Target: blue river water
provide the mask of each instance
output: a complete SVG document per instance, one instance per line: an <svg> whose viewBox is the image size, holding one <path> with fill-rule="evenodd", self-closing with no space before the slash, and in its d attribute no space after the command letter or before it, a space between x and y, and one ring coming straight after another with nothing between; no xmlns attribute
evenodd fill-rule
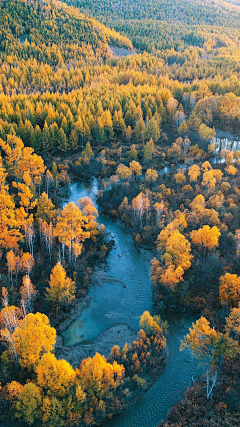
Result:
<svg viewBox="0 0 240 427"><path fill-rule="evenodd" d="M64 338L64 344L68 346L94 340L99 334L117 323L127 324L134 330L139 330L139 318L145 310L155 313L152 297L152 292L150 278L150 264L151 254L146 251L142 251L137 248L130 235L117 223L110 220L107 216L100 214L98 222L105 225L106 230L115 241L115 246L109 254L105 267L106 273L123 280L126 285L126 289L119 283L110 284L104 283L102 287L90 288L91 299L88 306L83 310L79 318L74 321L63 334ZM163 373L150 389L141 397L137 403L131 406L121 414L106 422L103 426L116 427L156 427L165 417L174 404L178 402L192 382L198 378L202 371L192 353L188 350L180 352L179 347L189 328L196 319L193 314L175 314L164 315L169 324L169 332L167 338L167 348L168 354L167 365ZM94 179L87 183L80 182L72 184L69 200L76 203L81 198L87 196L94 200L98 190L98 181Z"/></svg>

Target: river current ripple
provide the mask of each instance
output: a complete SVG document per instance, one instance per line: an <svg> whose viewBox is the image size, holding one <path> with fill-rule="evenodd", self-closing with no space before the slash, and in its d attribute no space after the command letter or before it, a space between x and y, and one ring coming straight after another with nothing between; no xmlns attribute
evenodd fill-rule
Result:
<svg viewBox="0 0 240 427"><path fill-rule="evenodd" d="M139 319L142 313L147 310L154 314L155 310L152 299L152 292L150 278L150 254L137 248L130 235L117 223L110 220L107 216L100 214L98 222L105 225L106 230L115 241L115 245L108 258L105 268L106 273L125 281L126 289L119 283L110 284L104 283L103 287L91 288L90 292L91 298L89 304L82 312L79 318L63 333L65 345L72 345L94 340L99 334L117 323L127 324L134 330L139 330ZM165 418L172 406L178 402L189 386L198 378L202 371L192 353L188 350L181 353L179 349L181 341L191 325L196 319L194 315L184 314L170 314L165 317L169 324L169 332L167 338L167 348L168 354L167 365L163 373L150 389L141 397L137 403L131 406L121 414L106 422L103 426L114 427L157 427L161 420ZM87 183L80 182L71 184L69 200L76 203L81 198L87 196L94 200L98 190L98 180L94 179Z"/></svg>

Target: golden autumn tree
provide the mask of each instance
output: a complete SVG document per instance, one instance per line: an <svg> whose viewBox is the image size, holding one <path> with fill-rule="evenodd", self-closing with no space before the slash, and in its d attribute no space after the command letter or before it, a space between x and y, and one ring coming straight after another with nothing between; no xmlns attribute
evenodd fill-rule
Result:
<svg viewBox="0 0 240 427"><path fill-rule="evenodd" d="M205 162L204 164L203 162L202 169L204 170L202 184L203 186L207 187L208 190L214 190L217 182L221 182L223 175L222 171L218 169L212 169L211 165L210 167L208 166L209 162Z"/></svg>
<svg viewBox="0 0 240 427"><path fill-rule="evenodd" d="M22 223L19 219L17 213L13 197L8 192L9 188L5 181L6 175L3 169L1 167L0 172L0 180L1 184L0 193L0 248L9 249L18 249L18 243L23 240L23 236L21 232ZM1 157L0 159L0 167L1 165Z"/></svg>
<svg viewBox="0 0 240 427"><path fill-rule="evenodd" d="M240 349L238 342L233 340L230 336L228 331L226 329L226 333L219 332L210 326L210 322L204 317L202 317L195 322L189 330L189 334L187 334L181 344L181 351L189 347L198 360L209 366L206 376L207 380L207 399L209 398L215 385L217 376L216 364L218 361L219 367L219 376L221 376L222 364L223 356L234 357L239 353ZM211 381L213 385L209 385Z"/></svg>
<svg viewBox="0 0 240 427"><path fill-rule="evenodd" d="M199 230L193 230L190 234L190 235L193 245L195 245L200 253L201 259L200 268L201 272L200 277L201 282L202 282L204 269L206 264L205 264L204 260L207 255L208 252L211 251L216 248L219 244L219 237L221 236L221 232L217 226L210 227L209 225L204 225L203 227L198 229Z"/></svg>
<svg viewBox="0 0 240 427"><path fill-rule="evenodd" d="M197 165L195 164L193 165L189 168L188 175L190 177L190 181L192 182L196 182L198 178L200 175L200 167Z"/></svg>
<svg viewBox="0 0 240 427"><path fill-rule="evenodd" d="M16 381L13 381L9 383L4 387L4 397L7 401L11 401L12 404L15 403L20 391L23 389L23 385Z"/></svg>
<svg viewBox="0 0 240 427"><path fill-rule="evenodd" d="M5 161L9 172L12 177L20 178L20 174L18 170L18 166L19 162L22 157L22 154L24 146L22 140L14 135L7 135L7 139L8 140L4 141L0 138L0 146L5 153Z"/></svg>
<svg viewBox="0 0 240 427"><path fill-rule="evenodd" d="M142 167L138 161L137 163L134 159L131 163L130 161L129 168L133 175L134 173L135 179L138 175L139 177L142 173Z"/></svg>
<svg viewBox="0 0 240 427"><path fill-rule="evenodd" d="M199 128L198 131L199 135L204 139L208 141L213 139L215 137L216 133L214 128L209 128L209 127L202 123Z"/></svg>
<svg viewBox="0 0 240 427"><path fill-rule="evenodd" d="M32 425L36 420L41 419L41 408L43 396L42 390L38 387L35 383L29 382L22 389L18 394L17 401L15 407L16 411L15 416L19 419L24 421L30 425Z"/></svg>
<svg viewBox="0 0 240 427"><path fill-rule="evenodd" d="M58 238L59 241L62 245L62 251L63 259L65 259L65 247L67 247L69 251L69 260L72 272L73 270L73 265L74 257L77 258L80 254L82 249L83 243L87 238L90 238L90 233L87 229L87 225L89 221L87 216L82 213L78 206L76 206L74 202L69 202L71 203L65 205L61 213L57 218L57 222L54 231L54 236Z"/></svg>
<svg viewBox="0 0 240 427"><path fill-rule="evenodd" d="M18 163L18 170L21 177L24 177L24 174L27 173L30 179L29 184L34 185L37 181L34 180L37 178L42 177L46 169L45 165L44 167L44 162L41 156L38 156L31 147L24 147L23 149L22 156Z"/></svg>
<svg viewBox="0 0 240 427"><path fill-rule="evenodd" d="M187 217L189 223L194 230L195 227L195 229L200 225L206 225L206 221L207 222L209 226L219 226L221 225L219 217L219 213L214 209L211 207L214 205L214 199L210 198L206 204L206 202L205 197L199 193L198 197L197 195L189 205L191 209ZM212 209L208 209L206 206L207 204ZM216 203L218 199L215 199Z"/></svg>
<svg viewBox="0 0 240 427"><path fill-rule="evenodd" d="M72 303L75 298L75 290L76 290L74 281L67 277L66 272L60 262L58 262L53 269L50 277L49 286L46 290L46 299L52 302L56 307L58 312L58 310L63 307L66 307Z"/></svg>
<svg viewBox="0 0 240 427"><path fill-rule="evenodd" d="M190 242L186 239L184 235L180 233L177 228L173 230L166 236L161 231L160 235L158 247L159 252L162 252L161 262L156 258L152 259L151 274L151 279L154 285L160 285L165 287L165 288L174 290L179 282L183 280L184 271L188 270L191 266L191 260L193 257L191 254L191 247Z"/></svg>
<svg viewBox="0 0 240 427"><path fill-rule="evenodd" d="M177 184L181 185L185 182L186 178L183 172L180 172L176 173L174 177Z"/></svg>
<svg viewBox="0 0 240 427"><path fill-rule="evenodd" d="M159 284L163 286L167 289L175 290L177 285L183 280L184 271L182 267L180 266L177 267L173 265L169 265L167 268L163 268L157 258L152 259L151 272L151 279L154 285L158 285Z"/></svg>
<svg viewBox="0 0 240 427"><path fill-rule="evenodd" d="M131 178L132 174L132 170L123 164L119 164L119 165L116 171L117 176L124 181L128 181Z"/></svg>
<svg viewBox="0 0 240 427"><path fill-rule="evenodd" d="M37 200L34 193L30 187L29 185L28 185L24 182L14 182L13 180L12 184L17 190L18 188L18 194L20 206L21 206L25 209L28 214L30 209L32 211L37 204Z"/></svg>
<svg viewBox="0 0 240 427"><path fill-rule="evenodd" d="M210 251L214 249L218 246L219 242L219 238L221 235L221 233L218 227L214 226L212 228L208 225L204 225L203 227L197 230L193 230L190 234L193 244L201 248L205 248Z"/></svg>
<svg viewBox="0 0 240 427"><path fill-rule="evenodd" d="M240 305L237 307L235 307L231 309L230 314L226 319L226 332L231 336L232 334L239 339L240 333Z"/></svg>
<svg viewBox="0 0 240 427"><path fill-rule="evenodd" d="M95 357L84 359L82 362L79 369L76 370L77 379L82 388L88 395L92 399L96 398L101 399L109 392L117 388L121 383L124 377L125 370L123 366L118 364L117 362L113 362L113 364L108 363L105 357L96 352Z"/></svg>
<svg viewBox="0 0 240 427"><path fill-rule="evenodd" d="M24 231L27 242L31 253L33 253L33 240L34 236L33 223L33 217L28 212L36 207L37 201L35 191L35 181L39 179L44 172L45 168L42 158L34 153L33 149L29 147L24 147L23 142L18 138L13 135L7 135L7 141L0 140L0 145L5 154L5 162L7 166L10 177L16 179L12 181L12 187L18 190L15 200L21 207L16 209L14 200L8 193L8 187L3 187L0 211L0 229L5 237L5 241L7 247L16 249L18 241L23 239L20 229Z"/></svg>
<svg viewBox="0 0 240 427"><path fill-rule="evenodd" d="M167 242L167 241L174 232L175 230L182 231L187 227L187 223L186 218L184 213L179 212L175 212L176 216L176 218L163 229L159 234L157 240L157 249L159 253L163 254L165 250L165 246Z"/></svg>
<svg viewBox="0 0 240 427"><path fill-rule="evenodd" d="M28 276L29 276L31 271L34 266L35 263L33 255L27 252L23 252L21 258L21 269L22 271L26 271Z"/></svg>
<svg viewBox="0 0 240 427"><path fill-rule="evenodd" d="M49 224L53 219L55 215L56 211L55 212L55 207L51 200L45 192L43 192L40 197L38 201L37 207L37 211L35 215L35 216L40 224L43 222L47 222Z"/></svg>
<svg viewBox="0 0 240 427"><path fill-rule="evenodd" d="M205 361L208 363L213 363L214 359L219 357L220 353L220 349L222 341L222 333L218 332L213 328L211 328L210 323L205 317L201 317L201 318L197 320L195 324L192 324L192 328L189 329L189 334L187 334L182 342L181 349L185 349L186 347L190 347L196 357L201 361Z"/></svg>
<svg viewBox="0 0 240 427"><path fill-rule="evenodd" d="M152 183L157 181L158 177L158 172L156 170L152 169L148 169L146 172L145 177L146 182Z"/></svg>
<svg viewBox="0 0 240 427"><path fill-rule="evenodd" d="M206 205L205 197L201 194L200 194L196 196L190 204L189 206L190 206L193 211L198 210L200 205L202 207L203 207L207 206Z"/></svg>
<svg viewBox="0 0 240 427"><path fill-rule="evenodd" d="M98 213L93 201L88 197L85 197L78 200L77 204L79 207L83 215L87 216L87 222L85 226L86 230L90 231L90 235L92 239L93 238L97 235L98 223L97 221Z"/></svg>
<svg viewBox="0 0 240 427"><path fill-rule="evenodd" d="M163 255L163 259L166 265L174 265L180 267L184 270L190 269L191 264L191 260L193 257L191 254L191 247L190 242L186 239L184 235L177 230L175 230L169 238L166 243L165 248L165 254Z"/></svg>
<svg viewBox="0 0 240 427"><path fill-rule="evenodd" d="M17 181L25 180L29 180L28 184L34 184L34 179L44 174L46 168L44 165L43 159L35 153L33 148L29 147L25 147L21 139L13 135L7 135L7 141L0 140L0 145L5 154L6 163L8 167L11 174L15 177Z"/></svg>
<svg viewBox="0 0 240 427"><path fill-rule="evenodd" d="M141 329L143 329L148 336L154 335L158 334L161 328L159 324L156 319L157 318L152 317L148 311L145 311L141 316L139 324Z"/></svg>
<svg viewBox="0 0 240 427"><path fill-rule="evenodd" d="M43 354L49 352L53 351L56 339L56 330L50 326L48 317L46 315L39 313L33 314L29 313L25 318L19 321L19 326L13 331L12 337L15 343L16 352L18 356L20 365L29 369L37 365L41 358Z"/></svg>
<svg viewBox="0 0 240 427"><path fill-rule="evenodd" d="M45 353L42 357L36 368L37 380L37 384L47 392L50 391L54 395L58 397L62 397L66 396L69 392L70 388L74 386L76 375L75 371L72 367L66 360L62 359L60 360L56 359L55 355L51 353Z"/></svg>
<svg viewBox="0 0 240 427"><path fill-rule="evenodd" d="M41 421L44 425L61 427L65 427L66 423L66 419L67 419L70 412L71 407L73 407L73 402L71 405L71 398L67 398L64 401L62 398L58 398L53 395L48 394L44 396L42 403L41 410ZM74 421L80 421L81 417L74 417ZM68 405L69 402L69 407Z"/></svg>
<svg viewBox="0 0 240 427"><path fill-rule="evenodd" d="M219 295L219 299L222 304L226 304L230 307L238 307L238 305L240 301L240 277L235 274L226 273L226 274L220 277L219 282L220 280Z"/></svg>

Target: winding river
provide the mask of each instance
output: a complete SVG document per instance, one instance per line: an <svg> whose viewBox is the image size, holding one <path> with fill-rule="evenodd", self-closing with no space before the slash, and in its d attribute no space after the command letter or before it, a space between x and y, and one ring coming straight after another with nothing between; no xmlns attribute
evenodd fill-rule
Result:
<svg viewBox="0 0 240 427"><path fill-rule="evenodd" d="M112 284L104 283L102 287L91 287L90 293L91 297L89 304L82 312L79 318L74 321L63 334L65 347L93 340L106 330L117 324L128 324L133 331L139 330L139 319L142 313L147 310L154 314L155 310L152 299L151 283L149 278L151 253L138 249L129 234L117 223L110 220L107 216L100 214L98 222L105 225L106 230L115 241L115 245L109 255L104 268L107 274L119 279L125 283L126 287L123 287L121 283L116 282ZM192 381L198 378L201 372L197 362L189 350L183 352L179 351L180 342L195 319L194 315L181 314L170 314L165 316L169 324L169 332L167 339L168 361L164 372L151 388L141 397L137 403L131 406L124 412L118 416L106 422L103 426L114 427L156 427L167 414L174 404L178 402L188 387L192 385ZM94 200L98 190L97 179L86 183L81 182L72 184L69 201L77 202L79 198L87 196Z"/></svg>

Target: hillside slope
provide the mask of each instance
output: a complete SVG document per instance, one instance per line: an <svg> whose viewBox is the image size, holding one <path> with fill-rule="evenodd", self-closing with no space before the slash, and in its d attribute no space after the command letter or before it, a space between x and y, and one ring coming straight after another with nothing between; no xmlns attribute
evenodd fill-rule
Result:
<svg viewBox="0 0 240 427"><path fill-rule="evenodd" d="M111 19L116 16L120 19L129 20L135 19L140 20L152 19L165 21L169 23L183 23L187 25L224 25L224 27L231 27L240 28L239 20L240 16L240 8L225 1L217 0L151 0L146 3L146 0L141 0L134 2L128 0L124 0L116 2L111 2L108 0L104 0L100 2L96 2L92 0L68 0L68 3L74 2L81 10L89 10L95 16L107 16Z"/></svg>
<svg viewBox="0 0 240 427"><path fill-rule="evenodd" d="M58 64L66 61L91 57L106 57L111 56L108 46L108 44L127 47L131 48L131 42L126 38L107 28L94 19L88 18L82 14L76 9L58 1L52 0L3 0L0 4L0 26L1 30L0 37L0 57L3 61L7 55L13 55L13 59L22 59L35 58L39 61L50 64Z"/></svg>
<svg viewBox="0 0 240 427"><path fill-rule="evenodd" d="M238 38L236 38L240 29L240 7L220 0L195 0L194 2L190 0L151 0L148 2L141 0L137 2L133 2L129 0L124 0L120 2L111 2L108 0L103 0L101 4L92 0L65 0L69 4L74 4L87 14L97 18L106 25L117 30L131 39L137 49L151 51L152 48L158 49L169 49L173 48L178 50L190 46L196 46L203 47L205 41L213 38L217 38L217 44L230 46L230 47L238 45ZM217 34L212 35L212 31ZM179 47L179 39L181 42Z"/></svg>

